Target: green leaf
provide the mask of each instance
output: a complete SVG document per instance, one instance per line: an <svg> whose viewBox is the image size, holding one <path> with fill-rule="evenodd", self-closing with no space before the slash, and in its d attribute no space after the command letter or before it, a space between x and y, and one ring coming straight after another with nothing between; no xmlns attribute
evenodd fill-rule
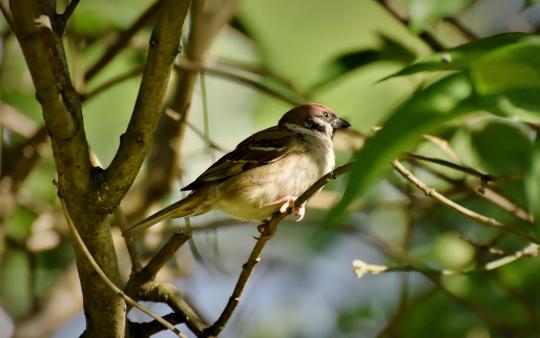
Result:
<svg viewBox="0 0 540 338"><path fill-rule="evenodd" d="M540 102L540 89L510 89L498 94L487 95L481 96L482 105L487 110L494 114L510 116L516 115L526 120L536 118L538 117Z"/></svg>
<svg viewBox="0 0 540 338"><path fill-rule="evenodd" d="M483 166L488 169L490 174L499 175L503 175L513 173L522 173L526 171L529 163L529 159L533 145L530 135L530 130L522 123L508 119L490 117L479 121L472 127L471 140L474 149Z"/></svg>
<svg viewBox="0 0 540 338"><path fill-rule="evenodd" d="M499 93L510 89L529 88L540 89L540 60L538 56L540 53L540 36L527 36L520 40L480 56L470 64L470 68L479 93L486 94Z"/></svg>
<svg viewBox="0 0 540 338"><path fill-rule="evenodd" d="M411 21L410 25L412 30L416 32L420 32L435 21L446 17L455 15L473 2L472 0L453 0L449 1L431 0L410 0L409 7L409 13Z"/></svg>
<svg viewBox="0 0 540 338"><path fill-rule="evenodd" d="M540 140L537 140L532 151L529 169L526 178L526 191L529 204L529 208L532 213L534 217L535 222L534 233L536 238L540 240Z"/></svg>
<svg viewBox="0 0 540 338"><path fill-rule="evenodd" d="M31 274L30 259L28 254L21 250L8 250L5 255L2 269L0 275L0 295L2 299L2 304L11 315L15 318L20 318L29 313L32 307L31 278Z"/></svg>
<svg viewBox="0 0 540 338"><path fill-rule="evenodd" d="M343 216L347 206L351 203L354 198L363 193L380 178L384 171L390 168L390 163L402 153L410 148L417 142L421 135L438 127L444 122L461 115L472 111L475 107L475 97L471 80L467 72L461 72L444 78L423 89L416 92L413 96L394 111L383 125L382 129L369 139L361 150L356 156L356 162L350 175L345 193L341 201L331 212L329 218L329 225L336 225Z"/></svg>
<svg viewBox="0 0 540 338"><path fill-rule="evenodd" d="M422 59L392 75L387 78L412 74L425 71L466 70L477 71L476 79L481 81L490 75L494 76L493 72L504 71L507 76L516 77L504 70L494 68L495 64L504 67L503 63L508 63L514 69L534 69L539 62L534 56L533 53L537 52L540 45L540 36L532 35L524 33L505 33L481 39L450 49L443 51L434 53ZM519 61L514 60L511 54L517 51L520 53ZM524 82L531 83L528 79L523 79Z"/></svg>

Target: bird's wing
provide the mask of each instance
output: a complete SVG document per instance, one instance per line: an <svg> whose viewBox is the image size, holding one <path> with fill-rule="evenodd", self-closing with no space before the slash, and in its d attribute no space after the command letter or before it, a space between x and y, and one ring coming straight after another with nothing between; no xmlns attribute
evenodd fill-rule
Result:
<svg viewBox="0 0 540 338"><path fill-rule="evenodd" d="M292 152L298 151L295 141L298 137L298 134L285 128L275 126L261 131L251 136L239 144L236 149L222 157L204 172L193 182L182 189L182 191L193 190L210 183L220 181L237 174L253 168L273 162L282 158Z"/></svg>

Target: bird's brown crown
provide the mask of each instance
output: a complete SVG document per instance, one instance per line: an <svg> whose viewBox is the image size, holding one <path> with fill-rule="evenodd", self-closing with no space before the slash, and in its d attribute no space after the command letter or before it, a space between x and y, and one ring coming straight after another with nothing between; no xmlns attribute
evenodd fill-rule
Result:
<svg viewBox="0 0 540 338"><path fill-rule="evenodd" d="M325 113L331 115L335 116L335 113L328 107L324 105L316 103L309 103L305 104L299 105L286 112L279 121L278 125L282 125L286 123L297 124L295 125L304 126L305 122L311 118L316 117L322 117Z"/></svg>

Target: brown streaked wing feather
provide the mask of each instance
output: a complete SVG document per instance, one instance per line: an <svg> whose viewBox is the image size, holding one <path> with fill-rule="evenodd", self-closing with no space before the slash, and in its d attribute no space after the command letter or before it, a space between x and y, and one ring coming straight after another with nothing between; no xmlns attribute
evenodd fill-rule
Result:
<svg viewBox="0 0 540 338"><path fill-rule="evenodd" d="M194 190L206 184L223 180L227 178L247 170L266 164L273 162L283 157L293 150L291 144L297 136L296 133L281 127L275 126L259 132L246 139L237 146L236 149L222 157L205 171L193 182L180 190L185 191Z"/></svg>

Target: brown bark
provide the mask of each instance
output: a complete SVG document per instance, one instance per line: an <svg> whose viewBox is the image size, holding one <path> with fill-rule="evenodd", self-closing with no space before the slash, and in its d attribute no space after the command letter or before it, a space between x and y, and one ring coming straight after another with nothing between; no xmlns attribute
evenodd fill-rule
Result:
<svg viewBox="0 0 540 338"><path fill-rule="evenodd" d="M22 49L36 89L36 95L41 105L52 148L58 174L57 185L59 195L66 201L67 207L84 242L103 271L115 283L119 282L118 264L109 227L105 220L109 212L115 209L131 185L149 149L158 120L161 107L174 61L176 57L183 24L190 1L166 0L162 2L158 21L153 32L142 82L132 117L117 154L110 167L104 170L92 166L89 155L89 149L84 131L81 103L71 81L61 34L68 16L55 14L56 1L52 0L11 0L10 5L13 16L13 28ZM125 337L126 309L124 300L106 285L76 245L76 261L82 288L87 325L84 337Z"/></svg>

